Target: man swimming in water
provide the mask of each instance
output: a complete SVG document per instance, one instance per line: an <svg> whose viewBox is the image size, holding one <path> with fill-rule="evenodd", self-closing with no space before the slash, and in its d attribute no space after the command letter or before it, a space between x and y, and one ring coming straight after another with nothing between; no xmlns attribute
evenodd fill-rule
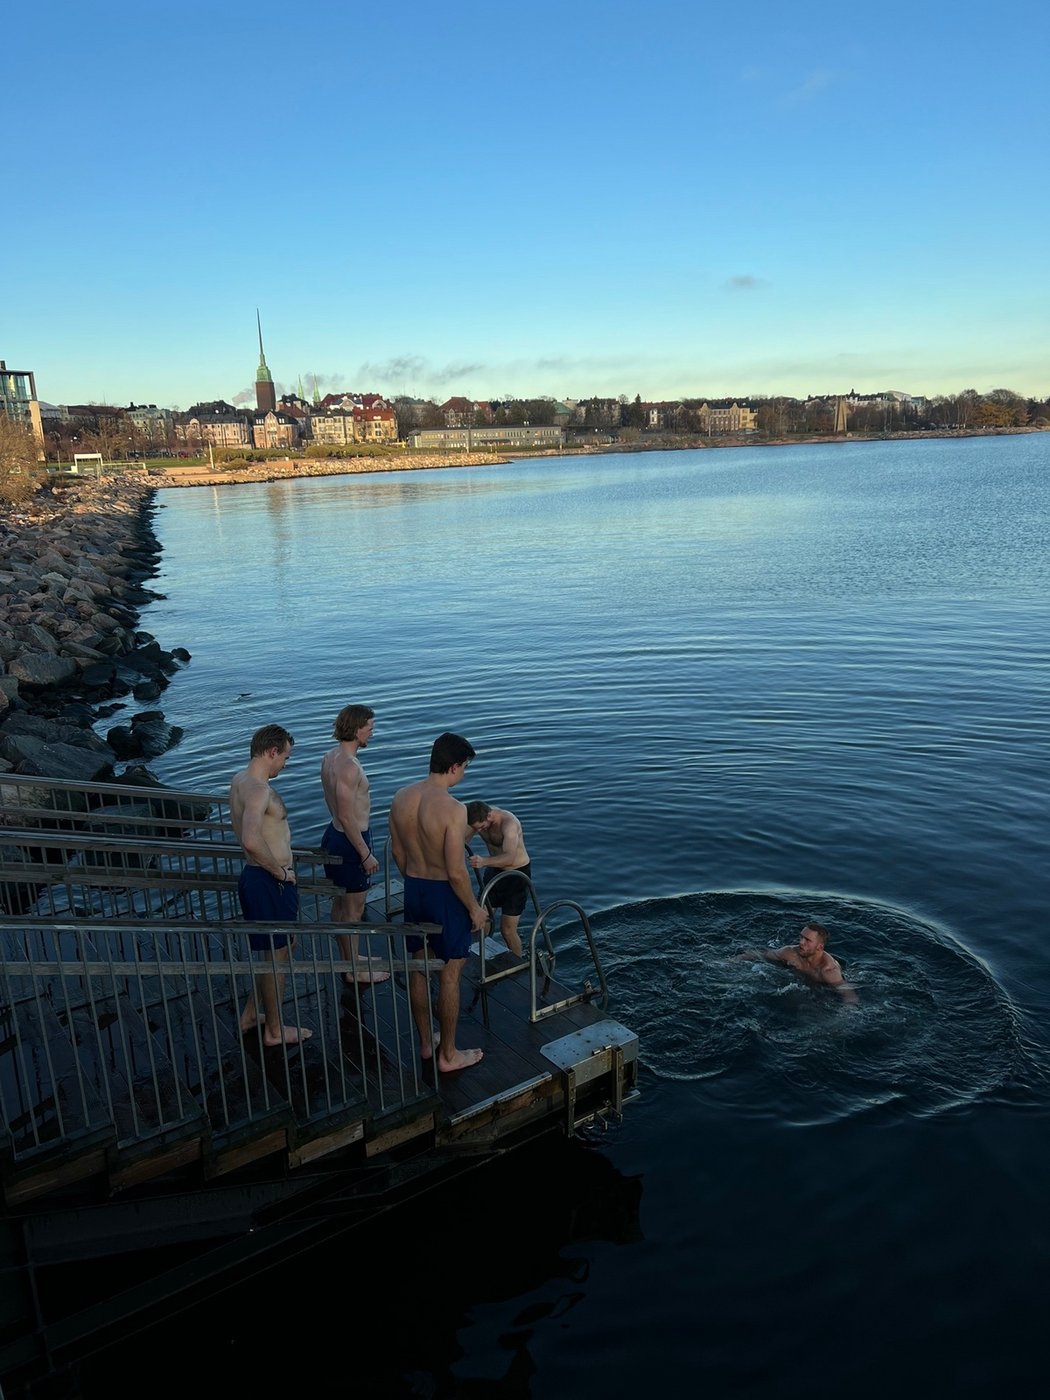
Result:
<svg viewBox="0 0 1050 1400"><path fill-rule="evenodd" d="M762 960L786 964L813 984L834 987L847 1001L856 1002L856 991L844 980L839 962L825 950L829 932L821 923L809 922L801 931L798 944L776 949L746 950L737 956L741 959Z"/></svg>
<svg viewBox="0 0 1050 1400"><path fill-rule="evenodd" d="M469 863L474 870L482 870L482 890L507 871L516 872L500 880L493 893L493 903L501 908L500 932L510 952L521 958L522 946L518 931L519 919L525 908L529 890L526 880L531 880L531 863L525 844L521 822L510 812L476 800L467 804L467 821L471 833L480 835L488 850L488 856L469 855Z"/></svg>
<svg viewBox="0 0 1050 1400"><path fill-rule="evenodd" d="M455 1045L460 1005L460 980L474 933L484 935L489 917L475 898L463 854L468 832L465 805L453 798L449 790L463 779L475 751L466 739L446 731L433 742L428 777L395 793L389 815L389 832L395 861L404 878L404 922L440 924L442 932L428 941L442 961L437 1009L441 1035L437 1051L437 1066L443 1073L468 1068L483 1059L481 1048L461 1050ZM420 1038L422 1059L431 1059L435 1049L424 973L412 970L409 975L410 1004ZM419 936L406 939L409 950L418 953L424 941Z"/></svg>

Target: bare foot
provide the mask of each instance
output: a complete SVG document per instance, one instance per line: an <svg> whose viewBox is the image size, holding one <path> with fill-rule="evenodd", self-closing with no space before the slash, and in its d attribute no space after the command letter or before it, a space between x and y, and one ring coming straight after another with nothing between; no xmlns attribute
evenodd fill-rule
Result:
<svg viewBox="0 0 1050 1400"><path fill-rule="evenodd" d="M298 1028L286 1026L282 1026L280 1035L273 1038L268 1030L264 1030L263 1039L264 1045L270 1048L283 1044L296 1044L311 1038L313 1034L312 1030L306 1027Z"/></svg>
<svg viewBox="0 0 1050 1400"><path fill-rule="evenodd" d="M242 1035L246 1034L255 1029L258 1024L258 1018L257 1009L253 1004L245 1009L240 1018L240 1027Z"/></svg>
<svg viewBox="0 0 1050 1400"><path fill-rule="evenodd" d="M378 984L389 980L390 976L389 971L380 971L376 972L370 972L364 975L358 975L356 979L349 973L344 973L344 978L347 984L351 986L355 985L355 979L357 985L367 985Z"/></svg>
<svg viewBox="0 0 1050 1400"><path fill-rule="evenodd" d="M437 1062L439 1071L446 1073L462 1070L473 1066L480 1062L483 1057L483 1051L479 1049L470 1049L461 1051L454 1051L451 1057L447 1058L439 1053Z"/></svg>

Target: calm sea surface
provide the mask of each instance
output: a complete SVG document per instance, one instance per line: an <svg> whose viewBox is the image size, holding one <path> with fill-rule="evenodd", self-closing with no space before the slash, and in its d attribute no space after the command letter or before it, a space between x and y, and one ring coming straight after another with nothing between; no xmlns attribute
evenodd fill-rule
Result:
<svg viewBox="0 0 1050 1400"><path fill-rule="evenodd" d="M354 1233L196 1315L214 1386L271 1383L333 1395L457 1397L695 1396L981 1395L1042 1393L1047 1356L1050 953L1048 938L1050 435L612 456L161 493L162 592L141 625L194 655L161 702L186 739L153 767L166 781L216 791L245 760L250 732L269 720L287 724L298 742L281 784L298 841L316 842L326 819L316 773L336 710L351 700L374 705L378 724L366 757L381 838L392 791L425 772L431 739L443 728L465 733L480 753L458 795L508 806L523 820L542 902L568 896L594 912L613 992L612 1013L642 1035L644 1097L596 1147L544 1150L480 1174L382 1229ZM741 947L791 941L809 917L824 920L860 1002L847 1008L777 968L731 960ZM583 966L571 947L560 971Z"/></svg>

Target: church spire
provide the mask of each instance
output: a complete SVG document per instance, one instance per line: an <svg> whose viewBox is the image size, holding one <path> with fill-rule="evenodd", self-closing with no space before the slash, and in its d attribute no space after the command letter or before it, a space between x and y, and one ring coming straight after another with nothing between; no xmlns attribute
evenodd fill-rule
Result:
<svg viewBox="0 0 1050 1400"><path fill-rule="evenodd" d="M276 395L271 373L266 363L265 359L261 329L261 318L257 307L257 320L260 360L256 375L255 387L256 391L257 410L261 412L274 411L276 407Z"/></svg>

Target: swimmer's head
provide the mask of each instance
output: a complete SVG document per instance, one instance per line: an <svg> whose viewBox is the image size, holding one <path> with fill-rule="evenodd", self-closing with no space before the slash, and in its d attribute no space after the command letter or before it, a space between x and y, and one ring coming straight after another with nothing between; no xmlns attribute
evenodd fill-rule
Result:
<svg viewBox="0 0 1050 1400"><path fill-rule="evenodd" d="M821 923L811 922L805 926L801 932L799 940L800 947L805 951L813 950L816 946L825 948L828 937L828 930Z"/></svg>
<svg viewBox="0 0 1050 1400"><path fill-rule="evenodd" d="M476 832L481 830L489 824L489 818L492 808L486 803L478 800L474 800L467 804L466 813L468 826Z"/></svg>

